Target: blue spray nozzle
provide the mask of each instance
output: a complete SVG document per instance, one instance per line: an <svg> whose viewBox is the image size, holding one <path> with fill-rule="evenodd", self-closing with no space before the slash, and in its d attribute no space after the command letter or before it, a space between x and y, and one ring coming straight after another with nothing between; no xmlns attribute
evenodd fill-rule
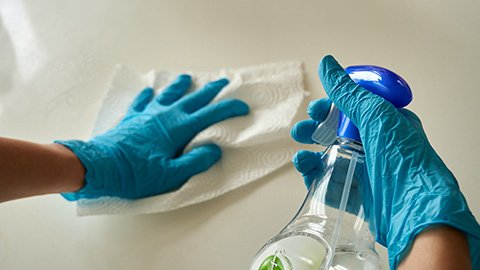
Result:
<svg viewBox="0 0 480 270"><path fill-rule="evenodd" d="M385 68L371 65L358 65L348 67L345 69L353 81L369 91L384 98L398 108L404 107L412 101L413 96L410 88L407 82L397 74L392 71ZM361 141L359 132L355 125L342 113L340 112L337 136L340 137L349 138L357 141Z"/></svg>
<svg viewBox="0 0 480 270"><path fill-rule="evenodd" d="M355 66L350 66L345 69L347 73L353 81L369 91L384 98L398 108L407 106L412 100L412 92L407 82L397 74L390 70L381 67L370 65L359 65Z"/></svg>

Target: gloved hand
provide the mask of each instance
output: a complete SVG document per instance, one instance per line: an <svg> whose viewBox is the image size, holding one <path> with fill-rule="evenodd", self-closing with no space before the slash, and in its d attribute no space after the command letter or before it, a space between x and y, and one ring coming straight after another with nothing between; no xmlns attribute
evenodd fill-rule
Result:
<svg viewBox="0 0 480 270"><path fill-rule="evenodd" d="M332 102L358 127L364 148L370 185L373 197L370 205L376 232L376 241L388 248L390 265L391 269L396 269L401 260L407 255L415 236L428 227L441 224L453 227L465 233L468 239L473 269L480 269L480 226L471 213L454 176L435 152L428 140L418 117L411 111L404 109L397 109L386 100L369 92L353 82L340 65L330 56L326 56L319 65L319 77ZM310 103L308 113L312 119L299 122L292 129L292 137L297 141L303 143L313 143L311 136L318 125L327 115L330 104L330 99L321 99ZM307 185L323 170L319 152L299 151L293 160L295 166L303 176Z"/></svg>
<svg viewBox="0 0 480 270"><path fill-rule="evenodd" d="M114 196L129 199L135 199L154 195L171 191L179 188L192 176L208 169L221 158L221 150L216 144L209 144L197 147L186 153L181 154L185 147L199 132L216 123L232 117L244 115L250 111L248 105L239 100L225 100L212 104L208 104L229 82L225 79L218 80L207 84L197 91L182 97L191 84L191 77L187 75L181 75L155 98L153 89L147 87L136 97L123 120L113 129L86 142L77 140L65 141L56 141L72 150L79 158L86 170L85 186L77 192L61 194L68 200L76 200L82 198L96 198L102 196Z"/></svg>

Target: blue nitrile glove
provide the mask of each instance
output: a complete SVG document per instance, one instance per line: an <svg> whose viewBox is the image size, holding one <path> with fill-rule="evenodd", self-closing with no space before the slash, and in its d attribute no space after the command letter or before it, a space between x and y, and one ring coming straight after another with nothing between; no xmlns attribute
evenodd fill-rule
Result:
<svg viewBox="0 0 480 270"><path fill-rule="evenodd" d="M411 111L404 109L397 109L386 100L369 92L353 82L341 66L330 56L326 56L319 65L319 73L320 79L329 97L335 104L359 129L364 148L369 178L373 196L372 207L377 242L388 248L390 265L391 269L396 269L401 260L407 255L416 235L428 227L436 225L449 225L467 234L473 269L480 269L480 227L471 212L454 176L435 152L428 140L418 117ZM292 136L300 143L312 143L311 136L316 127L326 116L330 103L328 98L311 102L308 112L312 119L299 122L292 128ZM322 169L319 153L299 151L293 159L296 168L304 175L307 185Z"/></svg>
<svg viewBox="0 0 480 270"><path fill-rule="evenodd" d="M82 198L96 198L102 196L112 196L130 199L135 199L154 195L171 191L179 188L192 176L208 169L221 158L221 150L215 143L196 147L187 153L183 153L184 148L199 132L216 123L232 117L244 115L249 112L249 106L240 100L225 100L212 104L208 103L228 84L228 80L224 79L209 83L192 93L182 97L191 84L191 77L187 75L181 75L155 98L153 89L147 88L136 97L123 120L113 129L86 142L77 140L65 141L56 141L72 150L79 158L86 170L85 186L77 192L61 194L69 200L76 200Z"/></svg>

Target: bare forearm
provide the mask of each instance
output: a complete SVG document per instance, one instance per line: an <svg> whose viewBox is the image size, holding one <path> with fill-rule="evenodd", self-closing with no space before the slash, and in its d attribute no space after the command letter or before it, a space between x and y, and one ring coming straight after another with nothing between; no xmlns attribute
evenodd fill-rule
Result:
<svg viewBox="0 0 480 270"><path fill-rule="evenodd" d="M76 156L68 149L60 145L54 144L39 144L23 141L4 138L0 138L0 202L31 196L45 194L76 191L83 186L85 170Z"/></svg>
<svg viewBox="0 0 480 270"><path fill-rule="evenodd" d="M463 233L453 228L446 226L442 226L431 229L428 229L418 235L415 239L411 250L409 254L398 267L399 270L420 269L455 270L471 269L471 263L467 239Z"/></svg>

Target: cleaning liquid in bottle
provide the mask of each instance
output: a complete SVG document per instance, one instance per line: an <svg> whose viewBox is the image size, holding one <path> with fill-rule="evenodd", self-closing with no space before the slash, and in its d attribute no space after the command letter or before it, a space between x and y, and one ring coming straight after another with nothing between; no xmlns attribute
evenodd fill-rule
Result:
<svg viewBox="0 0 480 270"><path fill-rule="evenodd" d="M280 233L265 244L256 255L251 263L250 270L310 270L327 269L331 270L374 269L381 269L379 258L374 247L375 242L374 237L375 229L371 220L370 206L372 202L372 198L363 149L358 130L347 118L332 105L329 114L334 114L334 117L328 116L325 122L314 132L312 139L320 144L329 145L322 157L323 172L316 176L301 207L295 216ZM346 68L347 72L353 80L364 88L375 94L380 95L397 107L404 107L413 99L409 86L401 77L389 70L374 66L353 66ZM336 139L331 133L336 131L330 127L337 118L339 122Z"/></svg>

